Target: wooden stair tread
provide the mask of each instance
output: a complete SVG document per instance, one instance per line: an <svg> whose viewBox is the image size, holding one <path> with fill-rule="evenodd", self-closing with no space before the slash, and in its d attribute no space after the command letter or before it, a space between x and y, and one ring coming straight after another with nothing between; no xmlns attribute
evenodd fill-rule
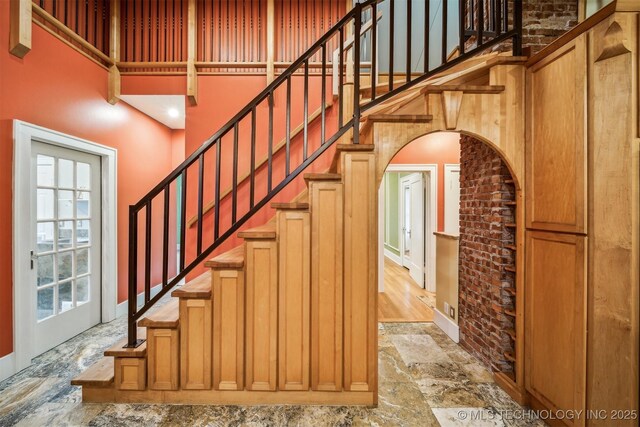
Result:
<svg viewBox="0 0 640 427"><path fill-rule="evenodd" d="M111 387L114 382L114 357L104 357L71 380L71 385L79 386L98 387L104 388Z"/></svg>
<svg viewBox="0 0 640 427"><path fill-rule="evenodd" d="M211 274L209 270L171 293L172 297L188 299L207 299L211 297Z"/></svg>
<svg viewBox="0 0 640 427"><path fill-rule="evenodd" d="M462 84L458 85L452 84L445 84L441 85L428 85L422 89L421 93L441 93L447 91L461 91L467 94L499 94L505 90L505 86L501 85L468 85Z"/></svg>
<svg viewBox="0 0 640 427"><path fill-rule="evenodd" d="M309 203L305 202L293 202L285 203L279 202L275 202L271 204L272 209L287 210L308 210L309 208Z"/></svg>
<svg viewBox="0 0 640 427"><path fill-rule="evenodd" d="M177 328L179 323L179 299L173 298L168 302L155 311L147 315L138 322L138 325L142 327L153 328Z"/></svg>
<svg viewBox="0 0 640 427"><path fill-rule="evenodd" d="M427 123L431 122L433 118L432 115L421 115L411 114L413 115L401 114L397 115L393 114L374 114L366 117L366 120L371 122L394 123Z"/></svg>
<svg viewBox="0 0 640 427"><path fill-rule="evenodd" d="M372 144L337 144L337 145L336 149L340 151L374 151L376 147Z"/></svg>
<svg viewBox="0 0 640 427"><path fill-rule="evenodd" d="M215 257L210 260L206 261L204 265L209 268L218 269L240 269L244 267L244 245L241 245Z"/></svg>
<svg viewBox="0 0 640 427"><path fill-rule="evenodd" d="M308 174L304 174L304 179L307 181L332 181L341 180L342 178L341 174L335 173L306 173Z"/></svg>
<svg viewBox="0 0 640 427"><path fill-rule="evenodd" d="M144 342L139 346L135 348L127 348L123 347L127 344L127 338L123 338L111 347L104 352L104 356L131 358L141 358L146 357L147 349L147 341ZM137 337L140 339L146 339L146 328L138 327L137 330Z"/></svg>
<svg viewBox="0 0 640 427"><path fill-rule="evenodd" d="M237 233L237 237L245 239L276 239L276 234L275 225L271 223L269 223L253 228L241 231Z"/></svg>

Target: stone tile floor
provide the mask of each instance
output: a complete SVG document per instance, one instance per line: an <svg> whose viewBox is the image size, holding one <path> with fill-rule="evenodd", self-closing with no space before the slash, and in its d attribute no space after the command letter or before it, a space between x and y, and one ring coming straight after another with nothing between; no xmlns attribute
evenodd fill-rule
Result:
<svg viewBox="0 0 640 427"><path fill-rule="evenodd" d="M70 379L100 358L103 351L124 334L126 324L123 318L107 324L99 325L36 358L31 367L0 383L0 426L231 426L365 426L475 426L536 427L545 425L536 419L518 420L522 408L508 397L492 380L490 373L432 323L386 323L379 326L379 404L378 408L298 406L265 406L261 407L124 404L83 404L79 387L70 386Z"/></svg>

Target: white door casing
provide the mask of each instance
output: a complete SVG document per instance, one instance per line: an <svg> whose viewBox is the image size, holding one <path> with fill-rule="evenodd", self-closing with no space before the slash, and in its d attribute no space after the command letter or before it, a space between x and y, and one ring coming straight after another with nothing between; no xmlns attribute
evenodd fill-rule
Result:
<svg viewBox="0 0 640 427"><path fill-rule="evenodd" d="M101 303L101 322L108 322L116 318L117 292L117 239L116 192L117 150L85 140L14 119L13 124L14 171L13 182L13 306L14 326L13 330L15 365L14 371L17 372L29 366L36 350L34 345L36 309L34 302L34 270L30 269L31 260L30 251L34 249L31 218L35 216L31 194L34 178L31 174L32 158L32 142L35 141L99 156L101 160L100 171L101 232L102 240L100 249Z"/></svg>
<svg viewBox="0 0 640 427"><path fill-rule="evenodd" d="M460 164L445 164L444 175L445 182L444 189L445 217L444 232L453 235L459 235L459 229L460 187L459 183L460 175Z"/></svg>
<svg viewBox="0 0 640 427"><path fill-rule="evenodd" d="M410 227L410 252L409 257L410 261L409 268L410 275L419 286L425 288L425 281L424 270L425 266L424 251L424 243L425 237L424 232L425 226L424 185L422 173L415 173L410 175L409 190L409 196L411 200L410 207L409 223Z"/></svg>

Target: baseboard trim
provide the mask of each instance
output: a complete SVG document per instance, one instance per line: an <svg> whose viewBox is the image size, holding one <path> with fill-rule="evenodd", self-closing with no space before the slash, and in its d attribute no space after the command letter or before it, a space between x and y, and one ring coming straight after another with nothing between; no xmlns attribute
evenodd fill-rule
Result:
<svg viewBox="0 0 640 427"><path fill-rule="evenodd" d="M17 373L16 368L15 354L13 352L9 354L0 358L0 381L4 381L7 378Z"/></svg>
<svg viewBox="0 0 640 427"><path fill-rule="evenodd" d="M400 266L402 266L401 258L397 255L392 252L386 248L384 248L384 256L388 258Z"/></svg>
<svg viewBox="0 0 640 427"><path fill-rule="evenodd" d="M459 343L459 329L458 325L449 318L442 313L438 309L434 309L434 323L448 336L456 343Z"/></svg>

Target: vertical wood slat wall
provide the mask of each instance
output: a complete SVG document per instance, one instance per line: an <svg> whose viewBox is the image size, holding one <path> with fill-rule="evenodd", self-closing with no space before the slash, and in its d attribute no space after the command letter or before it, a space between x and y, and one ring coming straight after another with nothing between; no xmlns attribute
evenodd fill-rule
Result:
<svg viewBox="0 0 640 427"><path fill-rule="evenodd" d="M109 32L110 0L36 0L35 3L63 24L99 50L108 55L109 53Z"/></svg>

